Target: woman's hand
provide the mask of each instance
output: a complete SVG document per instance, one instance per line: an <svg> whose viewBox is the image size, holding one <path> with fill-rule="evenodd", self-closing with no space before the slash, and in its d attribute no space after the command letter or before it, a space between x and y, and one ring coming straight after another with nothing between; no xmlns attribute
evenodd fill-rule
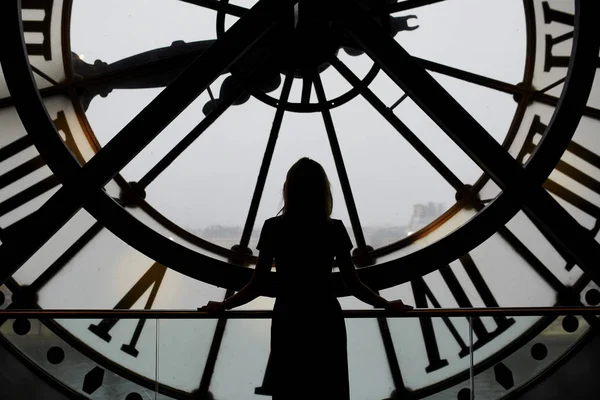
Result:
<svg viewBox="0 0 600 400"><path fill-rule="evenodd" d="M210 313L214 313L221 312L225 311L226 309L223 303L224 302L221 302L209 301L205 306L198 308L198 311L202 311Z"/></svg>
<svg viewBox="0 0 600 400"><path fill-rule="evenodd" d="M385 306L386 310L398 313L403 313L407 311L413 310L414 307L403 303L402 300L395 300L393 301L389 301L386 307Z"/></svg>

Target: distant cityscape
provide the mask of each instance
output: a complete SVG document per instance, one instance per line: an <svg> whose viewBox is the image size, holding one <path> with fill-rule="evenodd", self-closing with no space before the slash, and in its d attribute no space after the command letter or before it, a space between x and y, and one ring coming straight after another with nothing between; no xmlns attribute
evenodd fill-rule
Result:
<svg viewBox="0 0 600 400"><path fill-rule="evenodd" d="M446 206L442 203L429 202L427 203L413 205L413 212L410 218L405 225L373 226L363 225L363 231L367 244L376 248L395 242L417 231L426 226L446 211ZM190 232L206 240L226 248L230 248L239 243L242 233L243 227L237 226L212 225L202 229L189 229ZM258 226L253 229L249 245L250 248L255 248L260 234L261 227ZM351 233L351 227L347 225L348 232Z"/></svg>

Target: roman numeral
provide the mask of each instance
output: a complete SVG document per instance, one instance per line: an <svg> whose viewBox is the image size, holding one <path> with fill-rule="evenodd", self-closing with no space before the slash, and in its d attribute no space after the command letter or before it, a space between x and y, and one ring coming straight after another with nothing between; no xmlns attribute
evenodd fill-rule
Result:
<svg viewBox="0 0 600 400"><path fill-rule="evenodd" d="M32 215L37 209L38 205L33 201L60 184L59 180L52 174L22 189L17 193L0 202L0 217L4 217L27 204L29 208L18 210L18 220L0 231L0 239L4 240L9 236L9 232L17 229L21 222ZM37 155L20 163L0 176L0 193L10 185L16 184L32 173L43 167L45 163L41 156ZM29 136L24 136L5 146L0 149L0 163L8 161L17 161L23 157L21 153L34 145ZM77 148L64 111L57 112L57 118L53 120L57 129L63 133L63 139L74 155L81 161L82 157Z"/></svg>
<svg viewBox="0 0 600 400"><path fill-rule="evenodd" d="M29 203L60 184L55 175L51 175L29 186L24 188L17 193L0 202L0 217L6 216L22 206ZM9 185L16 184L27 176L45 165L45 161L38 155L23 162L6 172L0 175L0 192ZM7 161L13 159L18 159L21 152L30 148L33 144L29 136L25 136L16 140L0 149L0 162ZM7 236L7 231L11 229L12 225L16 225L27 216L32 214L37 209L37 205L31 205L28 209L24 210L25 215L3 230L1 238L3 241Z"/></svg>
<svg viewBox="0 0 600 400"><path fill-rule="evenodd" d="M42 35L43 39L41 43L31 43L31 40L26 40L27 53L31 56L43 56L45 60L51 60L52 58L50 34L51 28L51 21L53 4L53 0L22 0L23 20L23 29L24 33L37 33ZM27 17L27 11L41 11L45 14L42 20L37 19L33 20Z"/></svg>
<svg viewBox="0 0 600 400"><path fill-rule="evenodd" d="M576 182L590 191L576 191L567 188L555 180L549 179L545 182L544 187L550 192L593 218L595 222L593 227L590 230L595 236L600 229L600 207L592 202L588 197L590 192L600 196L600 178L596 171L600 170L600 156L589 149L581 145L574 141L571 141L566 151L585 163L576 163L582 166L586 164L594 168L586 168L587 172L564 160L559 161L555 169L565 175L571 180ZM535 115L532 124L526 137L525 142L516 160L521 162L534 151L536 145L534 141L536 137L540 138L548 126L541 122L539 115ZM595 172L596 176L592 176Z"/></svg>
<svg viewBox="0 0 600 400"><path fill-rule="evenodd" d="M555 46L565 41L573 39L574 31L571 31L556 37L549 34L545 34L545 52L544 71L548 72L553 68L557 67L564 68L568 67L570 56L565 56L555 55L553 52ZM542 5L544 20L545 24L549 24L554 22L574 27L574 15L563 11L556 10L551 8L548 1L543 1ZM600 69L600 56L597 60L597 65Z"/></svg>
<svg viewBox="0 0 600 400"><path fill-rule="evenodd" d="M151 309L166 272L166 267L156 262L132 287L116 305L113 309L129 309L151 288L149 296L143 309ZM92 324L87 328L106 342L110 342L112 338L110 331L117 323L120 319L112 318L106 318L96 325ZM136 346L144 327L146 320L141 318L137 324L129 343L121 346L122 351L134 357L138 356L139 352Z"/></svg>
<svg viewBox="0 0 600 400"><path fill-rule="evenodd" d="M429 364L425 369L428 374L449 365L449 361L441 356L432 318L421 317L419 321ZM473 349L476 350L488 343L501 334L514 324L514 319L501 316L492 317L497 327L490 332L479 317L472 317L472 325L476 340L473 344ZM464 269L486 307L498 307L498 303L470 255L466 254L459 259ZM459 307L472 308L472 303L450 266L446 265L439 270L442 277ZM442 308L433 292L422 277L418 277L411 282L416 308L428 308L430 303L436 308ZM443 322L460 349L458 355L462 358L469 354L469 347L460 335L456 327L448 317L442 317Z"/></svg>

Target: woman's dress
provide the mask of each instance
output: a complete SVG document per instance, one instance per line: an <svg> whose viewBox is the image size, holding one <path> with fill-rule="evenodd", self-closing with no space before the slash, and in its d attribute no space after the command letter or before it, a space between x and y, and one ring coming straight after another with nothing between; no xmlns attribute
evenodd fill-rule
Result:
<svg viewBox="0 0 600 400"><path fill-rule="evenodd" d="M281 216L267 220L263 227L258 245L261 256L269 254L274 257L279 288L274 308L271 331L271 348L270 369L273 374L273 400L310 399L326 399L349 400L349 389L346 332L345 324L339 303L330 290L329 280L332 270L333 259L340 254L349 252L352 246L349 236L341 221L337 220L314 222L303 220L293 220L288 217Z"/></svg>

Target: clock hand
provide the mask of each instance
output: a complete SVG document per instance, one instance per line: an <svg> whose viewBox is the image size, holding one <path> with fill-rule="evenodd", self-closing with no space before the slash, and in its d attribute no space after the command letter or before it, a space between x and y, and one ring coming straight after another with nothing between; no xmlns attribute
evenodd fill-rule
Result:
<svg viewBox="0 0 600 400"><path fill-rule="evenodd" d="M417 25L409 25L408 21L418 17L415 15L410 15L406 16L395 17L389 16L388 28L390 36L395 37L399 32L404 31L412 31L420 27ZM346 43L342 46L344 50L348 55L353 56L358 56L364 54L361 48L355 44L353 40L347 37Z"/></svg>
<svg viewBox="0 0 600 400"><path fill-rule="evenodd" d="M105 97L114 89L133 89L165 87L188 65L214 43L215 39L188 43L177 41L170 46L147 51L109 64L98 59L93 64L89 64L80 59L76 54L72 53L73 71L78 78L89 83L79 87L78 93L85 110L93 98L98 95ZM94 78L99 78L96 83Z"/></svg>
<svg viewBox="0 0 600 400"><path fill-rule="evenodd" d="M78 95L85 111L94 97L98 95L105 97L114 89L135 89L165 87L177 76L196 58L215 42L215 40L207 40L187 43L180 41L173 42L171 46L155 49L120 60L110 64L97 60L92 64L86 63L73 53L72 57L73 67L76 76L89 83L78 87ZM280 72L265 70L264 73L258 74L250 84L264 92L270 92L278 88L281 83ZM233 70L243 70L252 66L252 57L248 59L239 60L229 69L222 72L227 74ZM224 97L234 84L237 76L233 75L226 79L221 87L220 96ZM209 101L204 108L206 114L215 106L219 99ZM241 104L248 100L250 95L246 94L239 98L234 104ZM262 57L258 48L255 52L256 59ZM97 83L93 82L97 76L99 78Z"/></svg>
<svg viewBox="0 0 600 400"><path fill-rule="evenodd" d="M409 16L395 17L391 17L390 19L391 35L394 36L401 31L412 31L418 28L420 25L415 25L409 26L408 21L412 19L417 19L417 15L407 15Z"/></svg>

